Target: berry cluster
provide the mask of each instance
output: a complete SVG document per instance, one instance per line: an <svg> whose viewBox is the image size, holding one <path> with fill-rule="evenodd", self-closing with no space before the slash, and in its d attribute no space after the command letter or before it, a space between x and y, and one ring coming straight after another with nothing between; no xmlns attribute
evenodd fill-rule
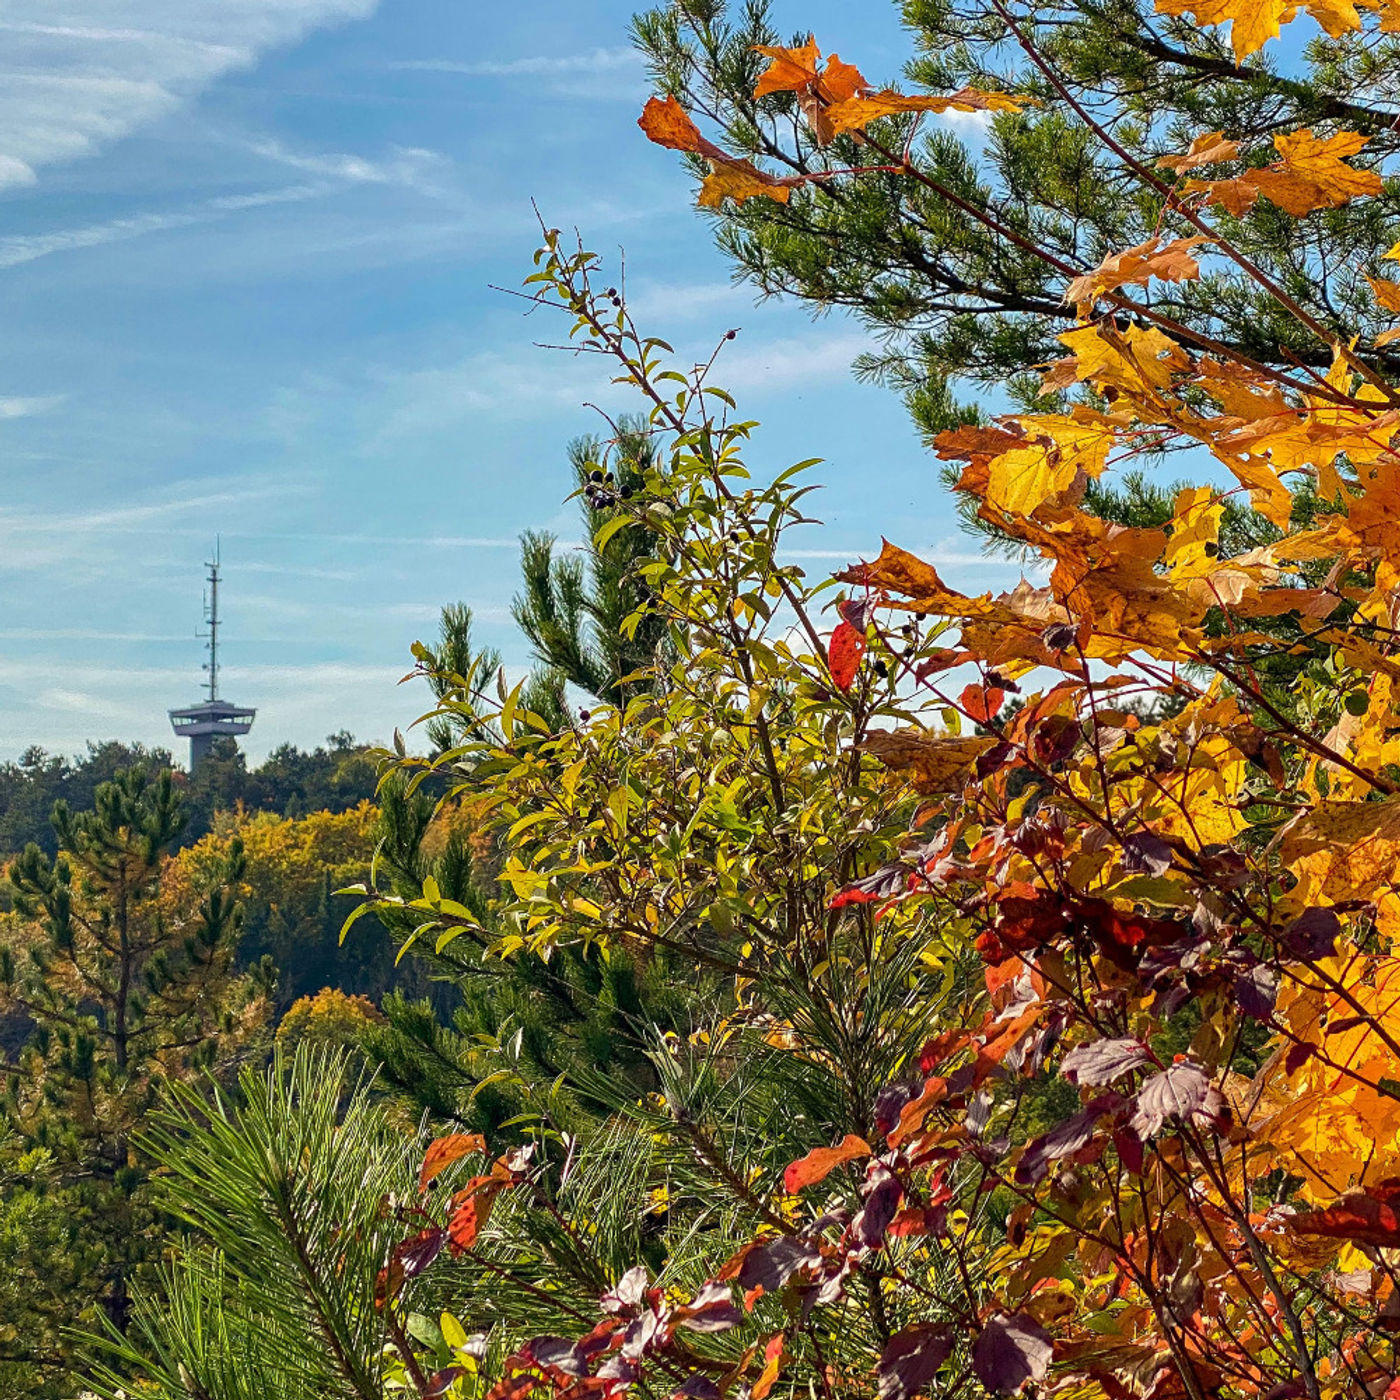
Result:
<svg viewBox="0 0 1400 1400"><path fill-rule="evenodd" d="M632 493L628 486L617 488L613 472L594 469L589 474L583 493L588 504L593 510L602 510L614 506L620 501L630 500Z"/></svg>

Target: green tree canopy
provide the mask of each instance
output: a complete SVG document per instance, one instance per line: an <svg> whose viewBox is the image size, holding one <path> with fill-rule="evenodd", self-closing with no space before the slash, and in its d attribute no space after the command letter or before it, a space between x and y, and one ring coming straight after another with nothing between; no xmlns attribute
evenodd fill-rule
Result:
<svg viewBox="0 0 1400 1400"><path fill-rule="evenodd" d="M1151 0L1061 0L1003 8L1002 0L906 0L899 6L911 47L902 77L911 91L953 92L965 85L1024 93L1043 105L963 122L926 121L907 151L913 171L804 185L785 204L758 198L706 211L736 278L765 295L794 296L818 311L845 308L880 342L856 368L901 390L919 427L929 435L977 415L955 395L979 388L1031 397L1040 383L1029 368L1064 353L1054 337L1075 325L1076 309L1062 300L1066 277L1179 224L1156 190L1103 143L1069 105L1073 102L1152 176L1158 157L1185 150L1196 135L1220 129L1265 160L1273 134L1310 126L1322 135L1349 128L1370 138L1358 164L1374 167L1397 148L1400 40L1395 34L1291 35L1287 55L1255 54L1237 65L1225 30L1157 11ZM691 0L638 14L633 29L659 89L718 124L725 148L784 175L868 163L873 150L850 134L823 148L815 143L790 92L753 97L756 79L768 62L753 46L782 43L769 0L729 7L721 0ZM1388 322L1363 276L1400 226L1395 192L1296 219L1262 199L1243 217L1220 216L1221 231L1311 316L1335 333L1371 340ZM1195 281L1156 286L1150 302L1194 331L1266 364L1326 366L1331 355L1302 322L1255 281L1227 267ZM905 117L879 122L868 137L875 155L900 165L911 129ZM1007 13L1061 80L1063 95L1008 33ZM1388 372L1400 369L1400 347L1373 352ZM868 73L876 85L902 75Z"/></svg>

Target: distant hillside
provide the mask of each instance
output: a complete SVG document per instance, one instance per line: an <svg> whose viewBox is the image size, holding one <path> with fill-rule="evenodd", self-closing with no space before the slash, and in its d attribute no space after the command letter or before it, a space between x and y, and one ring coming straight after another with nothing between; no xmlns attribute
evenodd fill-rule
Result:
<svg viewBox="0 0 1400 1400"><path fill-rule="evenodd" d="M191 845L212 830L218 811L270 812L290 818L320 811L340 814L375 796L376 769L368 749L343 732L329 736L326 745L307 752L287 744L273 751L261 765L249 769L244 755L228 744L201 764L194 777L178 774L188 816L180 844ZM0 763L0 857L19 852L32 841L52 855L56 848L50 817L55 801L64 800L76 811L91 807L96 787L119 771L139 763L155 767L174 767L170 751L114 741L89 744L86 754L70 759L31 747L15 762Z"/></svg>

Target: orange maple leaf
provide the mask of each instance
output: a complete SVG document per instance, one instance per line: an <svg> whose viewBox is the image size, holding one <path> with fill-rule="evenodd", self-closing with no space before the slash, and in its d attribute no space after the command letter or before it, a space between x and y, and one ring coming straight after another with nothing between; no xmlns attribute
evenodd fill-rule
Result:
<svg viewBox="0 0 1400 1400"><path fill-rule="evenodd" d="M1281 158L1275 165L1221 181L1188 180L1182 192L1201 195L1205 204L1218 204L1237 217L1246 212L1261 195L1298 218L1316 209L1341 207L1355 198L1377 196L1384 186L1378 172L1358 169L1345 163L1345 158L1357 154L1369 138L1357 132L1345 131L1319 138L1308 128L1274 137Z"/></svg>
<svg viewBox="0 0 1400 1400"><path fill-rule="evenodd" d="M1093 304L1099 297L1124 285L1145 285L1154 277L1167 282L1195 280L1199 277L1199 266L1190 250L1208 240L1202 236L1176 239L1163 244L1155 236L1141 244L1105 258L1099 267L1072 280L1065 291L1064 302L1080 306L1081 311Z"/></svg>
<svg viewBox="0 0 1400 1400"><path fill-rule="evenodd" d="M1008 94L966 87L950 95L903 95L888 89L862 96L854 96L831 106L824 114L834 133L862 129L871 122L884 117L910 112L942 114L951 111L965 112L984 111L1021 111L1028 101Z"/></svg>
<svg viewBox="0 0 1400 1400"><path fill-rule="evenodd" d="M1196 136L1185 154L1164 156L1155 163L1159 166L1180 174L1203 165L1227 162L1237 158L1239 151L1238 143L1225 138L1222 131L1215 131Z"/></svg>
<svg viewBox="0 0 1400 1400"><path fill-rule="evenodd" d="M755 196L765 196L786 204L801 177L775 177L757 168L750 161L732 156L703 135L680 103L669 94L664 99L653 96L647 102L637 123L650 140L663 147L702 155L709 163L711 172L702 183L698 203L704 207L718 207L726 197L738 203Z"/></svg>

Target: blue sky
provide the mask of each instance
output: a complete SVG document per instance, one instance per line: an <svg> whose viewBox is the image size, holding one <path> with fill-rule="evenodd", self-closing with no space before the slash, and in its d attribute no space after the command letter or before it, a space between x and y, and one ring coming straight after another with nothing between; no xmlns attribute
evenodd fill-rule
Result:
<svg viewBox="0 0 1400 1400"><path fill-rule="evenodd" d="M977 560L895 398L853 381L847 366L864 342L856 326L734 289L673 156L648 145L634 126L646 85L625 37L631 5L610 0L494 5L438 0L0 0L0 272L6 322L0 350L0 758L36 743L65 753L107 736L170 743L165 709L198 698L201 565L220 532L225 566L224 693L261 711L246 747L255 758L285 740L306 746L341 728L375 741L415 717L420 696L395 686L443 603L465 599L513 668L530 659L509 621L518 533L534 526L574 535L562 447L595 423L581 403L608 393L596 364L532 348L547 329L489 286L520 281L536 242L530 202L607 254L625 247L634 308L648 327L698 358L728 326L742 327L720 376L765 425L752 459L761 466L823 456L813 570L877 551L881 532L940 558L955 585L979 589L1012 583L1014 570ZM807 27L874 78L895 77L905 49L893 5L779 0L779 21Z"/></svg>

